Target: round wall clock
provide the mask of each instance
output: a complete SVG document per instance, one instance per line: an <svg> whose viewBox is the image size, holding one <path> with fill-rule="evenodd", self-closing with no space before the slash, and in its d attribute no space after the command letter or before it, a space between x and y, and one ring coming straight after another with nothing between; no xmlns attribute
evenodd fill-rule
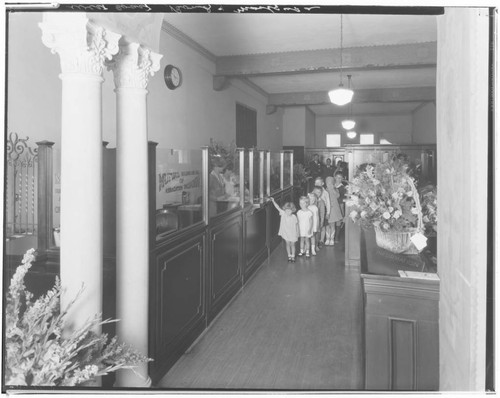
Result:
<svg viewBox="0 0 500 398"><path fill-rule="evenodd" d="M164 79L167 87L172 90L177 88L181 85L182 81L182 76L181 72L179 68L172 65L168 65L165 67L164 74Z"/></svg>

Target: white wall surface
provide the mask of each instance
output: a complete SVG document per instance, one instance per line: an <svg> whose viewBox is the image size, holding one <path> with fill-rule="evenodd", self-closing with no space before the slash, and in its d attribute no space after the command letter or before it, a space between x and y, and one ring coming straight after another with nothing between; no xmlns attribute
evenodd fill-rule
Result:
<svg viewBox="0 0 500 398"><path fill-rule="evenodd" d="M306 107L305 110L305 146L309 148L316 148L316 117L314 113L310 109Z"/></svg>
<svg viewBox="0 0 500 398"><path fill-rule="evenodd" d="M305 134L306 130L305 107L286 107L283 112L283 146L306 146L306 141Z"/></svg>

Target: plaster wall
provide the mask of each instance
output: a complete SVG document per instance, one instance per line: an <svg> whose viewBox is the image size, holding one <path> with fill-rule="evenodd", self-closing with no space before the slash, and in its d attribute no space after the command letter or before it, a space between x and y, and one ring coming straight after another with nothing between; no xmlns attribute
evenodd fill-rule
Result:
<svg viewBox="0 0 500 398"><path fill-rule="evenodd" d="M283 146L306 146L306 139L305 134L306 128L305 107L288 107L283 110Z"/></svg>
<svg viewBox="0 0 500 398"><path fill-rule="evenodd" d="M425 104L413 112L413 143L418 144L423 144L436 143L436 107L434 103L430 102Z"/></svg>
<svg viewBox="0 0 500 398"><path fill-rule="evenodd" d="M488 166L487 162L488 144L488 19L488 9L470 8L446 8L443 16L438 17L437 100L437 146L438 172L438 271L440 279L439 326L440 390L481 391L485 390L487 234L488 213L487 204Z"/></svg>
<svg viewBox="0 0 500 398"><path fill-rule="evenodd" d="M306 107L305 110L305 144L306 148L316 148L316 136L315 132L316 128L316 117L314 113L310 109Z"/></svg>

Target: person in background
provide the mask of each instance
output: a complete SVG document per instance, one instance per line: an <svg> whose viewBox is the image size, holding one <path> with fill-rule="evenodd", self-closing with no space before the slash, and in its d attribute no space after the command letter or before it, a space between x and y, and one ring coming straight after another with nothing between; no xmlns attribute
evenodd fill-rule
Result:
<svg viewBox="0 0 500 398"><path fill-rule="evenodd" d="M315 238L318 252L322 248L323 244L322 238L324 240L325 232L326 206L324 201L321 197L324 191L321 187L315 186L313 192L316 196L318 198L317 202L318 212L319 217L318 230ZM326 192L325 191L326 195L328 195Z"/></svg>
<svg viewBox="0 0 500 398"><path fill-rule="evenodd" d="M343 218L340 207L338 201L339 194L338 190L334 187L334 178L329 176L326 180L326 190L330 196L330 215L328 219L328 225L326 231L326 238L325 245L334 245L335 231L335 227L336 223L341 222Z"/></svg>
<svg viewBox="0 0 500 398"><path fill-rule="evenodd" d="M217 215L217 201L222 200L226 198L226 191L225 186L224 177L222 173L226 165L225 160L218 158L212 159L212 170L209 176L209 216L211 217Z"/></svg>
<svg viewBox="0 0 500 398"><path fill-rule="evenodd" d="M308 209L309 203L309 198L306 196L301 196L299 200L300 209L297 213L297 217L299 225L300 249L298 256L302 256L305 254L306 259L310 257L309 246L310 242L309 242L312 235L313 221L313 213Z"/></svg>
<svg viewBox="0 0 500 398"><path fill-rule="evenodd" d="M335 168L332 164L332 162L330 158L327 158L326 160L326 164L323 169L323 176L322 174L323 180L327 180L325 179L330 176L332 177L334 176Z"/></svg>
<svg viewBox="0 0 500 398"><path fill-rule="evenodd" d="M334 175L338 172L341 172L343 179L347 180L348 178L348 164L349 163L338 160L340 161L337 164Z"/></svg>
<svg viewBox="0 0 500 398"><path fill-rule="evenodd" d="M346 185L344 181L344 177L341 171L335 172L334 181L334 186L339 193L339 197L337 198L343 219L345 216L345 204L344 202L346 190ZM334 242L340 242L340 236L343 224L343 220L335 223L335 229Z"/></svg>
<svg viewBox="0 0 500 398"><path fill-rule="evenodd" d="M235 174L231 165L227 165L225 169L223 170L222 174L224 178L225 192L228 197L232 197L237 196L236 193L237 193L235 188L237 184L237 180Z"/></svg>
<svg viewBox="0 0 500 398"><path fill-rule="evenodd" d="M290 202L286 202L281 209L273 197L269 197L275 207L278 211L281 217L280 222L280 226L278 234L285 240L287 253L289 262L295 262L295 245L298 239L299 234L298 221L297 217L294 213L296 212L296 208L294 204Z"/></svg>
<svg viewBox="0 0 500 398"><path fill-rule="evenodd" d="M311 235L310 242L311 254L315 256L316 254L316 236L319 230L319 210L317 206L317 202L318 198L314 193L308 193L309 200L309 204L308 209L312 212L313 216L312 237Z"/></svg>
<svg viewBox="0 0 500 398"><path fill-rule="evenodd" d="M317 177L315 181L315 189L319 189L322 193L318 197L325 203L325 213L324 222L320 226L320 234L319 239L317 243L318 247L322 247L324 243L325 239L326 231L326 226L328 225L328 221L330 213L331 206L330 201L330 197L328 193L324 188L324 181L321 177Z"/></svg>
<svg viewBox="0 0 500 398"><path fill-rule="evenodd" d="M321 163L319 159L319 155L318 154L314 154L312 159L309 164L309 171L311 176L313 180L317 178L317 177L321 177L323 173L323 166Z"/></svg>

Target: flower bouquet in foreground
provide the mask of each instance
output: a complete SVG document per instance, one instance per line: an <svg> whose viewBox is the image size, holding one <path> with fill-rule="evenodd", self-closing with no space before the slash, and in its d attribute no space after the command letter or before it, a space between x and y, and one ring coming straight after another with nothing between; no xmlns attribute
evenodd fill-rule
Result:
<svg viewBox="0 0 500 398"><path fill-rule="evenodd" d="M68 311L77 299L75 298L66 309L60 310L61 283L57 277L55 286L44 295L34 301L32 293L26 290L24 278L35 258L33 248L25 254L21 265L16 270L7 293L5 323L5 386L76 386L119 369L133 369L137 365L151 360L127 345L118 342L115 337L109 341L107 334L98 334L94 332L95 328L114 320L101 320L101 316L97 315L77 330L70 330L65 319Z"/></svg>
<svg viewBox="0 0 500 398"><path fill-rule="evenodd" d="M375 165L367 165L365 170L361 171L347 187L347 197L346 204L351 210L349 215L354 222L358 222L365 227L374 227L376 234L377 244L381 247L395 253L401 253L414 254L420 252L411 241L412 236L419 234L423 231L422 214L418 193L413 180L407 173L407 165L398 159L393 159L386 162L382 162Z"/></svg>

